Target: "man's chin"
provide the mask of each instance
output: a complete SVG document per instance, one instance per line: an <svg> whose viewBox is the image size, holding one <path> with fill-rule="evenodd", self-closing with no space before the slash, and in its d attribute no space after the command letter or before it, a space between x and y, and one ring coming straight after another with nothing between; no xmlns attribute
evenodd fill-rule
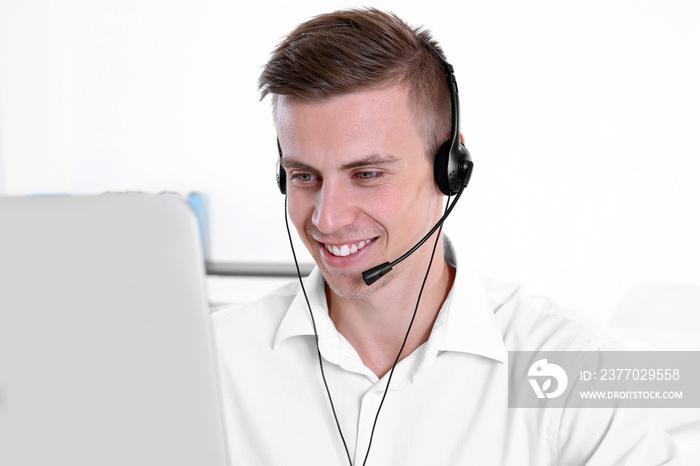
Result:
<svg viewBox="0 0 700 466"><path fill-rule="evenodd" d="M368 296L387 285L391 280L390 275L384 277L370 286L367 286L363 280L361 273L345 274L331 273L321 270L327 285L334 294L342 298L351 299L361 299Z"/></svg>

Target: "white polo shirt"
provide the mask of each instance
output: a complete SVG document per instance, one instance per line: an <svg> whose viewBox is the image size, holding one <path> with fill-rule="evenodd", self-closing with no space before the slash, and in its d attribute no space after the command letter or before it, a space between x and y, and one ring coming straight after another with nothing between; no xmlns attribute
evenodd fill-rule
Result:
<svg viewBox="0 0 700 466"><path fill-rule="evenodd" d="M428 341L397 365L376 429L367 466L477 465L586 465L593 466L674 464L675 449L668 435L658 426L648 410L508 408L508 351L620 349L591 325L545 299L525 296L519 286L478 277L460 266L453 287L438 316ZM332 466L348 464L321 377L309 311L298 283L294 282L253 303L219 310L213 313L222 368L223 393L232 465L306 465ZM329 319L322 274L316 268L304 282L316 320L326 377L354 466L362 465L388 374L380 379L363 364L358 354ZM454 264L453 251L445 240L447 260Z"/></svg>

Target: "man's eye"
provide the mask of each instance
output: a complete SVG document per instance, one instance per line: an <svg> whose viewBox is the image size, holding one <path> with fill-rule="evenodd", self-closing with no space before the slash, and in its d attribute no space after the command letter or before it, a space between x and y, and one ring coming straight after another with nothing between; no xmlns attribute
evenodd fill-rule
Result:
<svg viewBox="0 0 700 466"><path fill-rule="evenodd" d="M363 180L369 180L378 177L378 172L361 172L357 174L358 178L362 179Z"/></svg>
<svg viewBox="0 0 700 466"><path fill-rule="evenodd" d="M293 178L303 182L311 181L314 179L312 174L308 173L298 173L293 175Z"/></svg>

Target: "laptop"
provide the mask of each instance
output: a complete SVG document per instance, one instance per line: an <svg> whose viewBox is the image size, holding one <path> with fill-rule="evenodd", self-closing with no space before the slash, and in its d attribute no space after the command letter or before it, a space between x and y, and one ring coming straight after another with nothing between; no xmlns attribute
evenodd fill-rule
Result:
<svg viewBox="0 0 700 466"><path fill-rule="evenodd" d="M108 194L88 197L0 197L0 464L10 466L36 465L105 466L223 466L228 464L214 341L210 324L201 245L196 217L184 201L174 196L127 194Z"/></svg>

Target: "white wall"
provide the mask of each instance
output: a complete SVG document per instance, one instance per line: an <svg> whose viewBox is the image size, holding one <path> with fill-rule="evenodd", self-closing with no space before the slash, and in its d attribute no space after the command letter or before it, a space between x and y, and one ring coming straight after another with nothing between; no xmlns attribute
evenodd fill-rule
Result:
<svg viewBox="0 0 700 466"><path fill-rule="evenodd" d="M636 284L648 282L700 283L700 221L700 160L700 69L700 3L676 1L658 2L466 1L459 4L441 0L429 2L374 1L374 5L393 10L412 24L424 24L434 31L456 69L463 109L463 129L476 166L472 183L446 229L469 242L464 252L475 269L522 283L603 320ZM264 2L132 0L48 2L0 0L0 195L43 192L97 193L109 190L202 191L209 201L211 259L238 261L290 261L283 219L283 201L274 184L275 143L268 102L258 103L256 78L277 41L297 24L315 14L350 5L339 1Z"/></svg>

